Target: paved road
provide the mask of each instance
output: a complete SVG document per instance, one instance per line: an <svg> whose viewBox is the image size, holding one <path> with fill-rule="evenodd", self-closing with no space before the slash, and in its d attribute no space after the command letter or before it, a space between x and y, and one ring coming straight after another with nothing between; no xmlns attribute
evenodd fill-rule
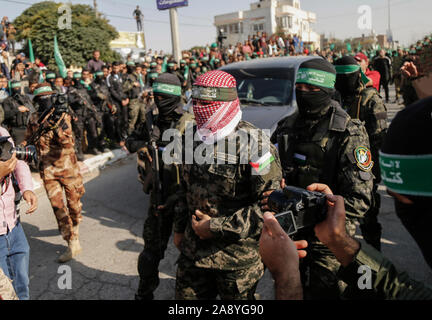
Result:
<svg viewBox="0 0 432 320"><path fill-rule="evenodd" d="M72 289L60 289L57 282L62 279L63 272L58 274L60 265L55 261L65 248L65 243L59 235L53 213L43 189L39 193L39 209L31 216L23 215L22 220L31 248L30 267L30 290L32 299L133 299L138 283L136 266L138 254L143 249L142 228L148 205L148 197L142 193L141 187L136 178L135 156L130 156L92 176L86 176L86 193L83 199L84 218L80 229L83 252L77 259L66 264L72 271ZM394 213L392 199L383 192L383 206L381 211L380 220L383 226L383 252L402 270L408 271L413 278L432 284L432 275L413 240L405 230ZM174 293L177 250L171 243L160 268L161 284L155 294L156 299L174 299ZM267 272L257 289L262 299L273 299L273 284L270 276ZM389 105L389 112L392 117L401 107L396 105Z"/></svg>

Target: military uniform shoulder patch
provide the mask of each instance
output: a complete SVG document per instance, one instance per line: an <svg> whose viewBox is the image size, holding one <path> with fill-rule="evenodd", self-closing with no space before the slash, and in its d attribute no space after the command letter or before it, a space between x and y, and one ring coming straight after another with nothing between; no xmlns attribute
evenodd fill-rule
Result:
<svg viewBox="0 0 432 320"><path fill-rule="evenodd" d="M372 160L372 156L370 150L366 147L362 146L358 146L354 151L354 155L356 162L357 166L363 171L367 172L371 170L373 167L374 163Z"/></svg>

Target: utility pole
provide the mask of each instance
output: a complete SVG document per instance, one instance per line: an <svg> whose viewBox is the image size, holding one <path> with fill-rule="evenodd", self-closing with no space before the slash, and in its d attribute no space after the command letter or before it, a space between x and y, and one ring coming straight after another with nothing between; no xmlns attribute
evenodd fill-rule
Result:
<svg viewBox="0 0 432 320"><path fill-rule="evenodd" d="M388 37L391 37L391 46L393 49L393 35L391 29L391 5L390 0L388 0Z"/></svg>
<svg viewBox="0 0 432 320"><path fill-rule="evenodd" d="M94 7L96 18L99 18L99 14L97 8L97 1L95 0L93 0Z"/></svg>
<svg viewBox="0 0 432 320"><path fill-rule="evenodd" d="M175 59L179 64L181 59L181 55L180 46L179 48L180 43L178 25L178 18L177 9L175 8L171 8L169 9L170 13L171 32L172 42L172 46L174 59Z"/></svg>

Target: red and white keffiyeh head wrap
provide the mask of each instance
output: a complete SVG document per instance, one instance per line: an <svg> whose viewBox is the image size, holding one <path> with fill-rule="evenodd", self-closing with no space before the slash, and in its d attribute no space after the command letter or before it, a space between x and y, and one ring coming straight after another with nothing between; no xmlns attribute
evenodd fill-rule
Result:
<svg viewBox="0 0 432 320"><path fill-rule="evenodd" d="M233 132L240 121L242 116L238 97L230 101L212 101L193 98L193 109L198 128L197 132L200 139L207 144L212 144L224 138ZM216 70L208 72L197 78L194 84L194 89L211 88L236 88L236 81L233 76L225 72Z"/></svg>

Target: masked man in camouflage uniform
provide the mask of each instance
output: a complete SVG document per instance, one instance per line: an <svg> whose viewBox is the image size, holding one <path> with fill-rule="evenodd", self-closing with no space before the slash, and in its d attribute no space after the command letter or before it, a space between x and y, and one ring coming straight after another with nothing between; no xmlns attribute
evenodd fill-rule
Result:
<svg viewBox="0 0 432 320"><path fill-rule="evenodd" d="M92 89L85 81L81 79L81 73L74 73L74 83L73 87L70 87L68 93L68 99L76 117L75 121L73 122L73 126L77 144L76 144L78 160L83 161L83 143L85 143L87 137L88 148L91 154L100 154L99 149L104 149L100 144L97 127L101 126L101 120L94 105L91 97L92 93L91 94ZM84 134L86 128L87 136Z"/></svg>
<svg viewBox="0 0 432 320"><path fill-rule="evenodd" d="M344 195L348 214L347 227L351 235L355 233L355 227L354 222L356 218L362 218L370 208L373 183L372 167L373 163L371 154L369 150L369 141L366 130L359 120L352 119L331 97L334 92L334 86L336 78L336 72L334 67L324 59L317 58L302 63L298 71L296 87L296 95L299 114L295 120L291 117L281 121L272 138L274 142L278 142L279 151L286 184L304 188L316 182L321 182L331 186L339 194ZM314 235L313 231L298 233L298 239L306 239L309 244L306 259L301 261L302 280L306 299L337 299L345 286L339 286L336 274L340 265L333 255Z"/></svg>
<svg viewBox="0 0 432 320"><path fill-rule="evenodd" d="M266 134L249 123L241 120L241 112L234 77L222 71L211 71L198 78L195 83L193 92L194 112L197 124L196 131L195 156L192 162L183 164L183 203L187 203L187 210L175 223L175 243L182 250L178 262L176 289L176 299L215 299L218 294L221 299L253 299L257 284L264 271L258 250L258 242L262 227L262 213L259 205L261 193L278 188L282 177L280 164L276 149L270 142ZM203 163L196 154L202 154L204 148L207 157ZM194 156L186 148L185 156Z"/></svg>
<svg viewBox="0 0 432 320"><path fill-rule="evenodd" d="M117 112L116 107L113 102L111 98L109 89L106 83L103 71L98 71L93 74L95 79L90 85L92 89L92 99L98 112L100 115L102 122L101 128L102 126L101 134L99 138L100 143L102 150L100 150L106 152L105 145L106 147L105 137L113 141L115 140L115 121L114 116Z"/></svg>
<svg viewBox="0 0 432 320"><path fill-rule="evenodd" d="M12 81L11 85L12 95L4 100L3 104L4 114L4 124L8 129L12 137L14 142L18 145L22 143L25 137L27 124L31 113L35 111L33 104L29 98L25 95L21 93L21 82L17 81Z"/></svg>
<svg viewBox="0 0 432 320"><path fill-rule="evenodd" d="M141 253L138 260L138 269L140 280L138 291L136 295L136 300L144 300L153 299L153 293L159 283L158 269L159 263L162 259L172 232L173 218L178 207L174 208L180 186L180 168L178 164L165 164L162 160L162 151L169 142L161 140L163 133L169 129L175 129L181 132L184 131L186 119L193 120L192 115L184 111L181 102L181 84L177 77L171 74L166 73L159 76L153 85L155 100L158 110L158 115L154 116L151 110L147 113L146 122L142 123L138 127L126 141L126 146L131 153L138 152L139 161L145 161L145 171L139 166L140 180L144 186L144 192L147 193L151 190L148 215L144 225L143 237L145 242L144 249ZM154 156L150 150L156 146L159 157L159 173L154 170L153 166ZM155 174L159 174L159 179L161 190L156 190L156 186L151 183L148 178Z"/></svg>
<svg viewBox="0 0 432 320"><path fill-rule="evenodd" d="M370 143L372 158L376 164L378 164L379 155L379 151L384 140L387 129L387 110L381 98L375 88L371 87L366 88L363 84L360 67L355 59L349 55L336 61L335 66L337 73L336 82L335 86L341 95L343 109L349 114L352 119L358 119L364 122L365 127L368 134ZM380 208L380 196L378 192L378 186L381 180L380 166L374 165L372 171L374 175L373 202L371 208L360 222L360 226L364 239L378 250L380 250L381 228L377 218Z"/></svg>
<svg viewBox="0 0 432 320"><path fill-rule="evenodd" d="M123 85L123 90L129 99L129 103L128 108L129 112L128 123L128 127L127 131L129 136L133 132L138 121L140 114L143 114L142 110L145 110L145 106L141 98L142 90L143 92L144 82L141 73L141 66L138 67L137 68L133 62L127 66L128 72L127 78Z"/></svg>
<svg viewBox="0 0 432 320"><path fill-rule="evenodd" d="M35 97L34 99L38 112L32 115L28 127L26 139L27 143L34 143L37 149L40 162L39 167L41 177L56 218L60 232L63 238L68 244L68 248L59 258L59 262L65 262L70 260L82 251L79 241L79 225L82 219L82 204L80 200L85 191L76 156L74 146L75 142L72 129L71 118L67 113L68 109L59 110L51 117L41 124L37 123L41 115L53 105L52 97L55 93L51 88L48 83L38 84L34 92ZM33 141L41 125L44 128L37 140ZM63 190L66 195L67 205L65 205L63 197Z"/></svg>

